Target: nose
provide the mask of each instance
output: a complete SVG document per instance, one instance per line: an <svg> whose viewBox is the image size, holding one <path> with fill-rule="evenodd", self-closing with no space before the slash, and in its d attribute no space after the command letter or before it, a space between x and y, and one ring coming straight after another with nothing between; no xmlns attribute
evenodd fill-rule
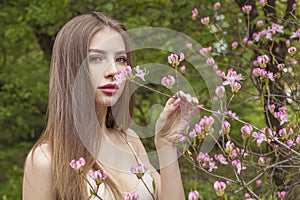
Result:
<svg viewBox="0 0 300 200"><path fill-rule="evenodd" d="M117 65L116 62L112 61L107 67L107 68L104 75L106 77L104 78L109 78L113 79L114 77L120 70L119 70Z"/></svg>

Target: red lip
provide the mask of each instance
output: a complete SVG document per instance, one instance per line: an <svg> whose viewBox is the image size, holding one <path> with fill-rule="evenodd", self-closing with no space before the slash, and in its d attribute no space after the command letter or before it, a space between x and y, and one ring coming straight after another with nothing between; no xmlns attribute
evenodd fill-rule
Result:
<svg viewBox="0 0 300 200"><path fill-rule="evenodd" d="M118 85L116 84L106 84L106 85L98 87L100 89L119 89Z"/></svg>
<svg viewBox="0 0 300 200"><path fill-rule="evenodd" d="M98 87L99 90L108 95L112 95L117 92L119 88L117 84L106 84L106 85Z"/></svg>

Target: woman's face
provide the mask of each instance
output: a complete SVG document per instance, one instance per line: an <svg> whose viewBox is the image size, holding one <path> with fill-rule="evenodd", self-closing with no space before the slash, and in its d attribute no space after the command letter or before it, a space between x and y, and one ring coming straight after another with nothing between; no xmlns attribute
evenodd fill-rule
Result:
<svg viewBox="0 0 300 200"><path fill-rule="evenodd" d="M110 106L114 105L120 96L124 88L124 84L122 85L117 85L114 80L114 75L122 70L124 70L127 65L127 56L124 41L120 33L114 30L109 28L105 28L105 29L98 31L91 39L89 47L88 59L89 63L89 73L90 71L92 85L95 90L95 94L96 102L101 105L106 106Z"/></svg>

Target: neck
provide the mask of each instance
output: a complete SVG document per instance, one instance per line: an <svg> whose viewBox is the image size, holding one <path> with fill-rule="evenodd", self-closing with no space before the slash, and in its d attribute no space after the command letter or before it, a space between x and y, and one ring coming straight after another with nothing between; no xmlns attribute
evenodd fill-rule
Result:
<svg viewBox="0 0 300 200"><path fill-rule="evenodd" d="M101 128L101 129L106 131L107 130L106 125L106 116L108 108L104 106L100 105L97 105L96 108L97 117L99 122L99 124Z"/></svg>

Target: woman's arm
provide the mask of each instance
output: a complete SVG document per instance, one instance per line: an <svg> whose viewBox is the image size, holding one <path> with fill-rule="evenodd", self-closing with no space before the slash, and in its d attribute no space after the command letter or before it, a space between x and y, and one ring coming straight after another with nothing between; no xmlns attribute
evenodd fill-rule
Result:
<svg viewBox="0 0 300 200"><path fill-rule="evenodd" d="M31 151L28 155L26 160L24 169L23 186L23 200L52 200L53 198L51 194L51 163L50 156L47 143L36 148L34 152Z"/></svg>
<svg viewBox="0 0 300 200"><path fill-rule="evenodd" d="M187 128L189 124L192 120L194 116L198 114L200 110L197 106L198 102L196 99L192 98L188 95L187 95L182 92L177 93L177 98L170 98L167 102L164 109L156 123L155 134L155 143L158 155L160 166L161 192L159 196L159 200L166 200L170 199L175 200L184 200L185 196L178 162L177 149L176 145L174 143L176 142L178 134L182 134Z"/></svg>
<svg viewBox="0 0 300 200"><path fill-rule="evenodd" d="M176 147L164 147L163 150L158 151L158 156L160 164L160 185L161 185L160 189L159 200L166 200L170 199L175 200L183 200L186 198L185 197L179 166L177 158L177 151Z"/></svg>

